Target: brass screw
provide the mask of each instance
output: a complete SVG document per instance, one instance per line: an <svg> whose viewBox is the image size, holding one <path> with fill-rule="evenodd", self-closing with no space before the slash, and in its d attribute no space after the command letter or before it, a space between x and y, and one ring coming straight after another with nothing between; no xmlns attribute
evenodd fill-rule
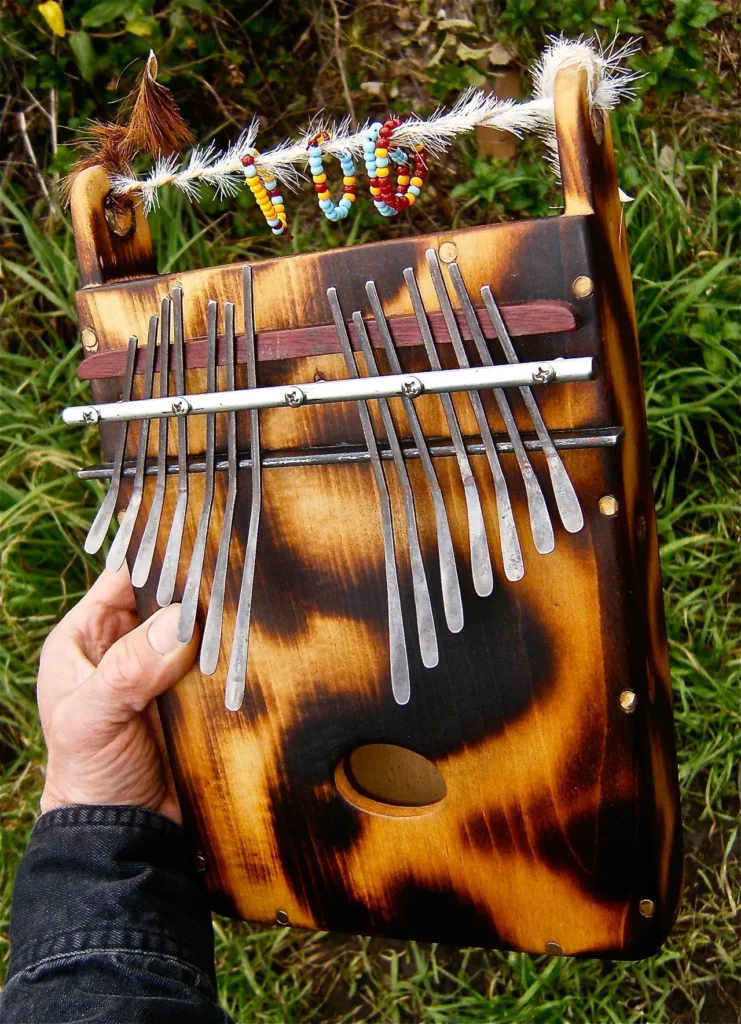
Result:
<svg viewBox="0 0 741 1024"><path fill-rule="evenodd" d="M606 516L611 517L616 515L619 507L617 499L613 496L608 494L601 497L598 503L599 511Z"/></svg>
<svg viewBox="0 0 741 1024"><path fill-rule="evenodd" d="M457 257L457 248L454 243L447 241L441 244L439 248L439 258L444 263L451 263L455 261Z"/></svg>
<svg viewBox="0 0 741 1024"><path fill-rule="evenodd" d="M619 702L623 711L628 714L632 714L636 709L638 701L637 695L632 689L624 689L619 696Z"/></svg>
<svg viewBox="0 0 741 1024"><path fill-rule="evenodd" d="M289 926L290 922L288 914L283 910L278 910L276 913L276 924L283 926Z"/></svg>
<svg viewBox="0 0 741 1024"><path fill-rule="evenodd" d="M593 292L593 282L590 277L581 275L576 278L572 284L572 289L576 298L581 299L589 297Z"/></svg>
<svg viewBox="0 0 741 1024"><path fill-rule="evenodd" d="M545 950L546 954L553 956L563 956L563 951L561 945L554 941L548 941L545 945Z"/></svg>
<svg viewBox="0 0 741 1024"><path fill-rule="evenodd" d="M98 341L94 330L90 328L86 328L82 331L81 338L82 344L84 349L89 352L95 352L98 348Z"/></svg>
<svg viewBox="0 0 741 1024"><path fill-rule="evenodd" d="M653 900L648 899L644 899L639 902L639 911L642 916L646 918L650 918L654 916L656 908Z"/></svg>

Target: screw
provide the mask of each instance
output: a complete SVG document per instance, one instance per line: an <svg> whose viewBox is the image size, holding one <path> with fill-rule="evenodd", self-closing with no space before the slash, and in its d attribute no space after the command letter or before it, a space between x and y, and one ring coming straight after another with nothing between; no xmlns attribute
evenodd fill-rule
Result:
<svg viewBox="0 0 741 1024"><path fill-rule="evenodd" d="M581 299L589 297L593 292L593 281L587 276L579 276L572 282L572 289L576 298Z"/></svg>
<svg viewBox="0 0 741 1024"><path fill-rule="evenodd" d="M99 415L98 411L94 408L90 408L83 411L82 416L83 423L88 424L93 424L99 421Z"/></svg>
<svg viewBox="0 0 741 1024"><path fill-rule="evenodd" d="M94 330L90 328L86 328L82 331L81 338L82 344L85 350L89 352L93 352L97 350L98 346L98 341Z"/></svg>
<svg viewBox="0 0 741 1024"><path fill-rule="evenodd" d="M201 873L205 872L207 867L207 862L205 857L200 851L194 857L194 867L197 873Z"/></svg>
<svg viewBox="0 0 741 1024"><path fill-rule="evenodd" d="M299 387L291 387L285 391L285 399L289 406L296 408L300 407L304 402L306 397L304 392Z"/></svg>
<svg viewBox="0 0 741 1024"><path fill-rule="evenodd" d="M561 945L554 941L548 941L545 945L545 950L546 954L553 956L563 956L563 951Z"/></svg>
<svg viewBox="0 0 741 1024"><path fill-rule="evenodd" d="M185 398L179 398L172 402L171 406L173 414L180 416L186 415L190 409L190 405Z"/></svg>
<svg viewBox="0 0 741 1024"><path fill-rule="evenodd" d="M289 926L290 922L288 914L283 910L278 910L276 913L276 924L283 926Z"/></svg>
<svg viewBox="0 0 741 1024"><path fill-rule="evenodd" d="M439 248L439 257L441 261L447 264L456 260L457 256L457 248L455 244L449 241L446 241L441 244Z"/></svg>
<svg viewBox="0 0 741 1024"><path fill-rule="evenodd" d="M648 899L644 899L639 902L639 911L641 915L646 918L650 918L654 916L656 908L653 900Z"/></svg>
<svg viewBox="0 0 741 1024"><path fill-rule="evenodd" d="M626 714L632 714L636 709L638 701L637 695L632 689L624 689L619 696L619 702L622 709Z"/></svg>
<svg viewBox="0 0 741 1024"><path fill-rule="evenodd" d="M600 513L606 516L611 517L616 515L619 507L617 499L612 495L603 495L599 500L598 505Z"/></svg>
<svg viewBox="0 0 741 1024"><path fill-rule="evenodd" d="M555 379L556 373L555 368L551 366L539 366L537 370L533 373L533 380L538 383L545 384L549 383Z"/></svg>
<svg viewBox="0 0 741 1024"><path fill-rule="evenodd" d="M423 392L424 387L421 381L415 377L409 377L402 382L401 389L403 394L407 397L413 398L418 396Z"/></svg>

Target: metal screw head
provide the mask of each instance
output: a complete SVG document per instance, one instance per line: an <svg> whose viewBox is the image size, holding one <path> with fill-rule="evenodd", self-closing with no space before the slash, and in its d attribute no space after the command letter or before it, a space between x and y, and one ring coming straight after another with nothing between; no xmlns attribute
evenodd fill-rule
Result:
<svg viewBox="0 0 741 1024"><path fill-rule="evenodd" d="M589 297L593 292L593 280L587 276L579 276L572 282L572 289L576 298L581 299Z"/></svg>
<svg viewBox="0 0 741 1024"><path fill-rule="evenodd" d="M619 506L617 499L612 495L607 494L601 497L598 503L599 510L601 514L610 517L614 516L617 514Z"/></svg>
<svg viewBox="0 0 741 1024"><path fill-rule="evenodd" d="M654 916L656 909L654 901L649 899L644 899L639 902L639 911L641 915L646 918L650 918Z"/></svg>
<svg viewBox="0 0 741 1024"><path fill-rule="evenodd" d="M99 415L98 411L94 408L91 408L83 410L82 417L83 423L88 424L95 424L99 419Z"/></svg>
<svg viewBox="0 0 741 1024"><path fill-rule="evenodd" d="M197 873L201 873L205 872L207 867L206 857L201 853L199 852L194 855L194 867Z"/></svg>
<svg viewBox="0 0 741 1024"><path fill-rule="evenodd" d="M289 926L290 922L288 914L283 910L278 910L276 913L276 924L283 926Z"/></svg>
<svg viewBox="0 0 741 1024"><path fill-rule="evenodd" d="M300 388L292 387L286 390L285 395L285 399L289 406L296 408L301 406L305 400L305 393Z"/></svg>
<svg viewBox="0 0 741 1024"><path fill-rule="evenodd" d="M537 370L533 374L533 380L542 384L546 384L554 380L556 375L555 367L549 366L539 366Z"/></svg>
<svg viewBox="0 0 741 1024"><path fill-rule="evenodd" d="M171 406L173 414L180 416L186 415L190 409L190 405L185 398L179 398L172 402Z"/></svg>
<svg viewBox="0 0 741 1024"><path fill-rule="evenodd" d="M619 696L619 702L623 711L628 714L632 714L636 709L638 701L637 693L630 689L624 689Z"/></svg>
<svg viewBox="0 0 741 1024"><path fill-rule="evenodd" d="M413 398L418 396L423 392L424 387L421 381L415 377L409 377L403 381L401 387L403 394L407 397Z"/></svg>
<svg viewBox="0 0 741 1024"><path fill-rule="evenodd" d="M89 352L97 351L98 346L98 341L94 330L90 328L85 328L81 334L81 341L84 349Z"/></svg>
<svg viewBox="0 0 741 1024"><path fill-rule="evenodd" d="M451 263L455 261L458 255L456 246L453 242L447 241L441 244L439 248L439 258L444 263Z"/></svg>
<svg viewBox="0 0 741 1024"><path fill-rule="evenodd" d="M545 953L549 955L556 956L563 956L563 951L561 945L554 941L548 941L545 945Z"/></svg>

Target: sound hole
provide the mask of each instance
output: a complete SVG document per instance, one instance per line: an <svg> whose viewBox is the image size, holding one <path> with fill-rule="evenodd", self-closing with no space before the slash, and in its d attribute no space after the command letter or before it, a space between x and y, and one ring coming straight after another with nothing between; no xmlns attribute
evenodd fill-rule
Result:
<svg viewBox="0 0 741 1024"><path fill-rule="evenodd" d="M336 776L338 787L345 797L361 809L373 809L367 806L367 801L374 801L388 808L422 809L438 803L444 799L447 789L443 776L434 764L416 752L399 746L386 744L369 744L356 749L344 759ZM360 795L361 800L353 799L354 794Z"/></svg>

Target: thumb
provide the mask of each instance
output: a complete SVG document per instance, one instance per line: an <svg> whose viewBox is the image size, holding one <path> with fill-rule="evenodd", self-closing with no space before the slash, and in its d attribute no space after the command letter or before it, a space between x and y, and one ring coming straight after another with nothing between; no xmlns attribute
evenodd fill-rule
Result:
<svg viewBox="0 0 741 1024"><path fill-rule="evenodd" d="M193 664L198 646L199 634L197 627L189 644L181 644L176 637L181 605L173 604L159 611L151 618L121 638L109 648L90 677L82 685L81 692L111 720L126 721L138 714L156 697L182 678Z"/></svg>

